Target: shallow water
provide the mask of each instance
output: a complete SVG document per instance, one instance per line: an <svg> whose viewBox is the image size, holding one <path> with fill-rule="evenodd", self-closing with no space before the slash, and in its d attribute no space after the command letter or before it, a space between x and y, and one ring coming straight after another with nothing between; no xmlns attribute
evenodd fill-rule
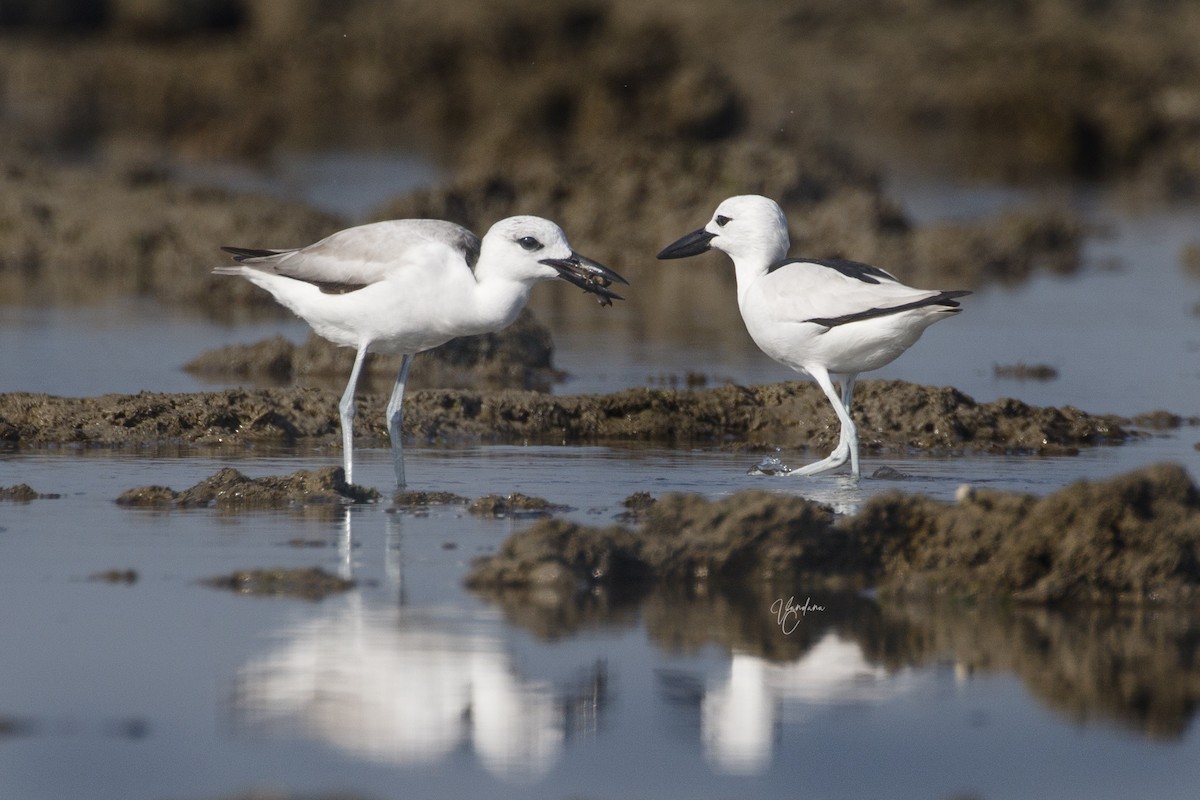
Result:
<svg viewBox="0 0 1200 800"><path fill-rule="evenodd" d="M385 503L342 511L224 514L210 510L159 512L120 508L111 499L132 486L157 483L183 489L229 463L254 477L336 462L336 451L269 449L222 456L55 450L0 456L0 486L21 480L62 497L0 507L0 695L0 716L18 724L15 733L0 737L0 783L5 797L215 797L254 787L306 792L347 788L371 796L941 797L967 790L986 797L1186 797L1200 779L1200 743L1191 726L1194 641L1198 619L1182 618L1157 637L1142 620L1115 643L1105 637L1111 625L1073 625L1070 618L1026 619L949 609L881 608L867 597L817 596L795 586L795 602L822 605L785 632L768 607L739 611L700 599L650 598L643 606L599 603L576 608L498 605L461 590L468 561L494 548L524 520L480 520L454 508L434 508L426 515L389 512ZM850 510L872 493L898 487L948 499L961 481L1044 493L1077 478L1109 475L1180 452L1177 436L1060 458L934 457L868 459L915 476L905 481L765 478L744 475L754 456L707 450L589 447L410 448L408 469L418 484L473 496L520 491L572 506L572 519L610 525L631 492L697 491L713 497L753 485L804 494ZM357 579L360 588L317 603L238 596L197 582L241 568L312 566ZM1114 689L1145 678L1146 660L1125 659L1125 648L1145 649L1162 682L1130 702L1087 693L1097 683ZM361 480L385 487L391 465L386 450L360 451ZM1025 660L1064 660L1076 673L1048 692ZM890 654L887 642L941 638L933 649ZM136 570L132 586L88 579L106 570ZM1024 644L1024 630L1074 633ZM978 637L999 639L980 659ZM971 671L973 658L994 666Z"/></svg>
<svg viewBox="0 0 1200 800"><path fill-rule="evenodd" d="M747 608L731 597L584 598L578 607L488 600L461 588L468 563L529 522L477 519L456 508L391 514L386 503L350 509L224 514L211 510L163 512L123 509L111 501L126 489L151 483L185 489L230 464L254 477L339 463L337 448L249 448L219 455L197 450L88 451L63 448L0 453L0 487L24 482L61 497L0 507L0 797L211 798L260 787L301 794L347 789L370 797L937 797L1190 798L1200 781L1200 744L1194 727L1200 618L1186 615L881 606L867 596L815 596L796 586L793 600L820 605L786 631L765 604ZM1179 269L1178 251L1193 235L1194 212L1131 217L1091 198L1088 212L1113 224L1113 236L1091 242L1082 274L978 292L960 317L931 329L913 350L877 376L957 386L982 401L1001 396L1098 412L1200 414L1200 284ZM749 477L759 454L635 447L409 446L408 471L415 487L475 496L519 491L573 507L567 516L591 524L612 524L630 493L692 491L715 497L752 486L799 493L849 514L874 493L897 488L949 500L963 482L1043 495L1078 479L1103 479L1153 462L1174 461L1200 475L1200 430L1185 428L1122 446L1088 449L1069 457L863 455L864 476L885 465L909 476L904 480ZM302 340L303 323L275 322L232 328L129 300L100 309L0 309L0 388L72 395L207 388L177 368L211 347L280 333ZM534 294L538 312L554 331L558 363L573 374L559 392L592 392L683 379L689 371L747 384L788 379L734 327L681 326L670 336L646 336L629 303L597 312L592 302ZM318 602L242 597L198 582L240 568L319 566L359 581L356 590ZM989 209L1014 195L907 184L896 192L920 219ZM1061 372L1054 382L1020 382L994 378L992 364L1049 363ZM387 489L392 468L386 450L358 450L358 481ZM132 585L88 580L105 570L136 570ZM729 266L712 257L688 268L721 271ZM813 454L780 452L794 466ZM636 270L679 268L652 262Z"/></svg>

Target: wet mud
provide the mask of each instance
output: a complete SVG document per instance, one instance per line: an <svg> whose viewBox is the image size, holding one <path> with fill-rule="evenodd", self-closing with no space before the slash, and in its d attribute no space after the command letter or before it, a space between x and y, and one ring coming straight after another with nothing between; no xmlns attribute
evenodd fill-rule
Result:
<svg viewBox="0 0 1200 800"><path fill-rule="evenodd" d="M49 163L34 159L0 158L0 265L0 293L8 303L40 304L93 302L135 295L150 296L169 306L190 308L220 319L235 320L247 313L282 315L268 294L245 282L211 274L212 268L229 262L218 246L275 242L280 246L314 241L340 227L340 220L301 204L214 188L182 185L168 172L140 162L88 168Z"/></svg>
<svg viewBox="0 0 1200 800"><path fill-rule="evenodd" d="M593 152L550 164L521 161L447 179L436 187L411 192L372 212L370 219L425 217L453 220L481 234L498 218L531 212L554 219L569 233L573 246L626 273L638 289L625 294L634 302L672 308L681 270L661 266L653 257L666 243L703 224L726 193L757 192L780 198L789 214L794 253L814 257L848 257L885 266L912 284L970 289L987 283L1015 283L1038 271L1069 272L1078 267L1084 225L1070 212L1054 206L1018 209L977 221L916 225L886 196L877 176L815 146L797 150L766 142L714 146L698 152L631 150L602 157ZM212 268L228 262L219 245L301 247L348 225L347 221L291 201L186 184L170 167L137 161L84 168L33 160L0 163L0 264L0 289L9 302L33 304L90 302L135 295L221 320L287 316L266 293L243 280L210 274ZM289 371L287 357L266 351L262 363L250 351L209 356L190 365L196 371L211 370L232 355L233 367L248 373ZM495 343L450 350L444 357L454 366L473 352L478 357L491 355ZM518 328L519 354L545 346L536 335ZM330 357L314 352L291 358L291 373L304 372L309 357L318 365ZM502 359L490 371L502 375L509 367ZM704 280L719 285L723 269Z"/></svg>
<svg viewBox="0 0 1200 800"><path fill-rule="evenodd" d="M621 522L632 523L640 521L643 517L653 506L657 501L649 492L639 491L624 499L621 505L626 509L617 515L616 519Z"/></svg>
<svg viewBox="0 0 1200 800"><path fill-rule="evenodd" d="M218 576L203 580L203 584L213 588L230 590L238 594L269 597L287 597L315 601L353 589L356 582L330 574L318 567L295 569L256 569L236 571L227 576Z"/></svg>
<svg viewBox="0 0 1200 800"><path fill-rule="evenodd" d="M0 714L0 739L12 737L25 736L30 735L36 732L36 725L28 719Z"/></svg>
<svg viewBox="0 0 1200 800"><path fill-rule="evenodd" d="M115 584L133 585L137 583L139 576L136 570L132 569L115 569L115 568L92 574L88 576L88 581Z"/></svg>
<svg viewBox="0 0 1200 800"><path fill-rule="evenodd" d="M366 131L359 148L403 148L450 155L444 181L384 203L369 218L424 216L455 220L481 233L501 216L534 212L562 223L577 247L634 274L641 293L672 295L672 271L652 268L654 252L707 219L716 203L729 193L760 192L779 199L789 213L795 252L816 257L842 256L884 265L912 284L960 288L1021 280L1037 270L1070 271L1078 265L1083 225L1061 207L1027 207L973 222L916 225L888 197L870 148L857 153L841 124L827 129L829 109L803 114L818 96L773 101L806 124L781 123L755 96L763 85L792 86L797 82L728 73L765 52L759 38L725 42L726 64L714 64L707 48L688 45L703 33L696 22L730 13L715 2L697 16L665 6L649 16L622 3L573 3L554 7L513 1L450 12L439 4L417 4L402 13L351 4L321 21L298 13L244 13L218 37L198 23L193 39L186 24L168 38L117 21L138 14L114 11L84 35L47 42L37 14L0 20L0 98L29 112L5 121L13 152L0 169L0 288L9 302L76 302L137 293L219 318L280 313L266 294L242 281L211 276L209 268L226 261L217 246L304 246L350 222L294 202L188 184L178 166L200 157L257 157L355 146L333 136ZM888 26L889 36L923 36L946 12L919 2ZM310 62L262 57L293 34L327 58L315 75ZM876 41L875 13L864 8L838 19ZM766 36L795 24L761 8L762 16L738 14L739 28L756 19L771 20ZM855 115L894 108L894 86L885 104L872 97ZM399 28L406 46L396 49L383 32ZM835 77L806 64L806 81ZM90 156L70 161L52 156L62 149ZM944 87L947 73L939 67L928 78ZM264 369L287 370L277 353ZM832 42L809 31L809 47ZM211 368L218 355L194 366ZM344 48L353 29L355 48Z"/></svg>
<svg viewBox="0 0 1200 800"><path fill-rule="evenodd" d="M211 2L14 3L0 20L0 96L15 113L2 142L12 150L126 148L139 141L189 155L262 158L280 149L420 146L453 163L501 163L574 151L603 151L624 140L654 149L696 149L718 142L772 139L793 148L808 140L846 142L859 150L903 148L962 174L1039 179L1048 175L1128 183L1142 196L1182 198L1200 193L1199 63L1194 52L1200 16L1190 4L1134 2L960 5L928 0L886 5L866 1L792 7L762 0L736 6L711 0L683 5L615 0L547 4L530 1L388 4L352 2L314 12L309 4Z"/></svg>
<svg viewBox="0 0 1200 800"><path fill-rule="evenodd" d="M468 511L473 515L485 518L534 518L547 517L572 510L570 507L552 503L544 498L528 496L522 493L513 493L508 495L489 495L478 498L469 504Z"/></svg>
<svg viewBox="0 0 1200 800"><path fill-rule="evenodd" d="M998 378L1012 379L1019 381L1052 381L1058 378L1059 374L1057 369L1049 365L1043 364L1027 364L1022 362L1014 364L1002 365L993 365L993 375Z"/></svg>
<svg viewBox="0 0 1200 800"><path fill-rule="evenodd" d="M836 417L819 387L806 381L745 387L731 385L699 390L634 388L611 394L560 397L529 391L426 390L413 392L405 401L404 432L422 441L550 442L648 441L669 444L708 443L737 448L831 448L839 433ZM80 399L21 393L0 394L0 446L21 447L64 445L120 447L167 443L220 444L256 442L340 441L337 392L294 388L179 394L148 393ZM1126 442L1141 435L1129 420L1118 416L1090 414L1068 406L1061 408L1034 407L1010 398L982 404L952 388L923 386L897 381L868 380L857 384L854 413L863 452L923 450L1061 454L1083 447ZM361 397L355 433L359 440L387 441L383 415L386 395Z"/></svg>
<svg viewBox="0 0 1200 800"><path fill-rule="evenodd" d="M434 507L455 506L467 506L472 502L470 498L446 491L402 490L394 493L391 506L387 510L391 513L401 513L424 514Z"/></svg>
<svg viewBox="0 0 1200 800"><path fill-rule="evenodd" d="M512 536L496 554L475 561L466 581L472 589L536 589L571 595L597 585L620 589L659 584L695 594L762 586L776 592L799 586L829 591L874 588L894 597L951 597L1039 604L1196 603L1200 598L1200 492L1182 467L1162 464L1096 483L1080 482L1045 497L967 488L953 505L895 491L872 498L855 516L837 519L830 507L801 498L755 490L712 501L694 495L668 494L648 508L636 530L621 526L597 528L558 519L540 522Z"/></svg>
<svg viewBox="0 0 1200 800"><path fill-rule="evenodd" d="M4 501L24 503L39 499L55 499L61 496L59 494L47 493L40 493L27 484L22 483L11 487L0 487L0 501Z"/></svg>
<svg viewBox="0 0 1200 800"><path fill-rule="evenodd" d="M340 506L345 504L373 502L380 496L376 490L346 483L344 471L338 466L315 471L301 470L289 475L250 478L232 468L225 468L190 488L179 492L163 486L148 486L131 489L121 494L115 502L122 506L160 509L175 508L214 508L225 511L244 511L278 509L308 506Z"/></svg>

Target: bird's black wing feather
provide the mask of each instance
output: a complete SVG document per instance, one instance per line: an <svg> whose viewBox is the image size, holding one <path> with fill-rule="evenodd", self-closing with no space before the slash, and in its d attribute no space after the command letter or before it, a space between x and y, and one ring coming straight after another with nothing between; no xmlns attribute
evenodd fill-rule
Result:
<svg viewBox="0 0 1200 800"><path fill-rule="evenodd" d="M885 316L919 308L936 305L944 306L948 309L957 309L960 305L955 298L970 295L970 291L963 290L944 291L937 295L924 299L896 306L872 308L862 311L831 318L812 318L804 321L822 325L830 328L849 323Z"/></svg>
<svg viewBox="0 0 1200 800"><path fill-rule="evenodd" d="M768 274L790 264L812 264L823 268L832 269L848 277L872 284L880 284L880 279L892 281L898 280L894 276L882 269L865 263L842 259L823 259L790 258L777 261L768 267Z"/></svg>

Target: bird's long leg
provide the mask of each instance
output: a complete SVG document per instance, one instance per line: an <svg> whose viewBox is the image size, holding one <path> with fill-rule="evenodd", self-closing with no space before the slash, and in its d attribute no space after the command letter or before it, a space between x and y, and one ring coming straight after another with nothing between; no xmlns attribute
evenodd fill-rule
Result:
<svg viewBox="0 0 1200 800"><path fill-rule="evenodd" d="M852 406L853 386L857 374L848 374L841 378L841 405L852 418ZM840 426L839 439L830 457L833 458L837 457L846 460L842 455L836 455L844 452L850 454L852 459L857 455L849 451L849 435L853 432L848 430L846 426Z"/></svg>
<svg viewBox="0 0 1200 800"><path fill-rule="evenodd" d="M858 374L848 374L844 376L842 383L842 404L848 413L850 413L852 404L854 383Z"/></svg>
<svg viewBox="0 0 1200 800"><path fill-rule="evenodd" d="M413 358L412 354L405 354L390 398L386 410L386 419L391 445L397 489L405 487L404 463L402 446L403 398L408 374Z"/></svg>
<svg viewBox="0 0 1200 800"><path fill-rule="evenodd" d="M368 343L363 343L358 349L348 382L339 404L340 420L342 432L345 479L347 483L352 483L353 451L353 421L356 415L355 396L356 389L362 367L368 351Z"/></svg>
<svg viewBox="0 0 1200 800"><path fill-rule="evenodd" d="M810 368L808 371L820 386L833 407L842 425L838 445L828 458L787 473L793 475L812 475L832 470L842 466L848 459L852 459L852 468L857 478L857 436L853 421L838 395L826 370L822 368ZM852 380L846 379L851 386L849 394L852 395Z"/></svg>
<svg viewBox="0 0 1200 800"><path fill-rule="evenodd" d="M849 449L852 475L856 479L860 476L857 429L855 425L843 426L840 438ZM852 404L854 383L858 374L851 373L844 376L842 384L842 404L848 418L852 419Z"/></svg>

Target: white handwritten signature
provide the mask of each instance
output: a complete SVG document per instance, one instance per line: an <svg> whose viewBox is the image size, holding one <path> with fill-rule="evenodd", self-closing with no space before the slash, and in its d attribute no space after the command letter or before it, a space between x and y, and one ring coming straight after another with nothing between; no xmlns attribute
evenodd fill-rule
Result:
<svg viewBox="0 0 1200 800"><path fill-rule="evenodd" d="M785 635L792 633L798 626L802 618L809 612L823 612L826 607L812 603L811 598L806 598L802 605L797 605L793 596L786 600L779 598L772 603L770 611L776 616L776 621Z"/></svg>

